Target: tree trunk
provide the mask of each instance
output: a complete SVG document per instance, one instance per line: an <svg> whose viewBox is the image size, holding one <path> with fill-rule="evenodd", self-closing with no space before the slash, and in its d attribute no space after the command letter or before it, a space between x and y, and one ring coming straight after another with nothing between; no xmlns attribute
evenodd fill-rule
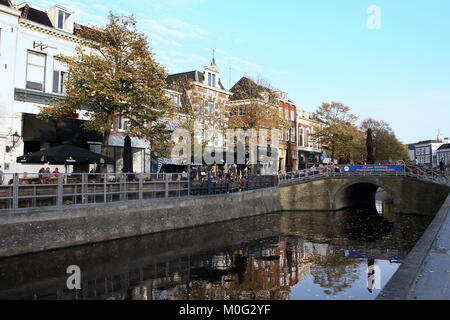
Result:
<svg viewBox="0 0 450 320"><path fill-rule="evenodd" d="M332 143L332 147L331 152L332 150L331 157L332 162L334 165L335 157L335 148L334 143Z"/></svg>
<svg viewBox="0 0 450 320"><path fill-rule="evenodd" d="M101 149L101 153L106 156L107 156L107 152L106 148L108 147L109 143L109 138L111 134L109 130L107 130L103 132L103 139ZM100 172L105 173L107 172L107 165L105 164L103 165L99 165L100 169Z"/></svg>

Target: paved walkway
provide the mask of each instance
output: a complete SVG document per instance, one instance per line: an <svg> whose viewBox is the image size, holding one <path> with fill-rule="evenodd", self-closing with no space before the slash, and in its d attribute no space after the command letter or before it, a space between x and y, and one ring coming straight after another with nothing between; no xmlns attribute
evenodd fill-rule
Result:
<svg viewBox="0 0 450 320"><path fill-rule="evenodd" d="M442 207L426 231L392 278L376 299L383 300L450 300L450 194Z"/></svg>
<svg viewBox="0 0 450 320"><path fill-rule="evenodd" d="M449 200L448 198L445 207L447 214L442 226L437 235L417 277L415 282L408 295L407 299L423 299L442 300L440 299L450 300L450 209Z"/></svg>

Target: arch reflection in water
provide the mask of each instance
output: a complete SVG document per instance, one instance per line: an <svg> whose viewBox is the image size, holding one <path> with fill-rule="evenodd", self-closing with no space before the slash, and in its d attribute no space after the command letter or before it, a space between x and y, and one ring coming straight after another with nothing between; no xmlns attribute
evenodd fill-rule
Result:
<svg viewBox="0 0 450 320"><path fill-rule="evenodd" d="M266 215L196 228L31 255L0 260L0 299L330 299L374 299L380 290L375 287L368 291L368 266L375 266L381 273L381 287L387 282L428 224L431 218L396 215L394 221L389 221L376 213L355 209L337 212L298 212ZM82 290L70 291L65 287L67 276L66 271L67 265L79 265L82 272Z"/></svg>

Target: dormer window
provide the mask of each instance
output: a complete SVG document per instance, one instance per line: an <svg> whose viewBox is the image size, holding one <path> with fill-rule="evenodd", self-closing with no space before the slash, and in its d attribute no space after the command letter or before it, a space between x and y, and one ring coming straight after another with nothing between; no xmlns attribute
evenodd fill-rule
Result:
<svg viewBox="0 0 450 320"><path fill-rule="evenodd" d="M70 14L62 10L58 10L58 18L57 25L58 29L64 30L68 27L66 25L68 18L69 20Z"/></svg>

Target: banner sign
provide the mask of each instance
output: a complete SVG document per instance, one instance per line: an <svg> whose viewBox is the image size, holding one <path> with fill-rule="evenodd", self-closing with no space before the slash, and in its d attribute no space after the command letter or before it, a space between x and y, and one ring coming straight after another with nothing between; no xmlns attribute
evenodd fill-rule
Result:
<svg viewBox="0 0 450 320"><path fill-rule="evenodd" d="M350 166L344 166L343 168L343 172L362 173L383 173L404 172L404 166L400 165L352 165Z"/></svg>

